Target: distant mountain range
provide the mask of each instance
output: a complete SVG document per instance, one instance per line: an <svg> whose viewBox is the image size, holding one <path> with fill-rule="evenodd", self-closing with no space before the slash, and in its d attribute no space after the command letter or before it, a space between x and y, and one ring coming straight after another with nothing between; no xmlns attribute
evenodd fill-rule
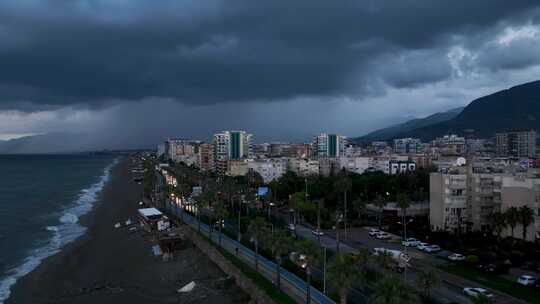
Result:
<svg viewBox="0 0 540 304"><path fill-rule="evenodd" d="M465 107L461 107L442 112L433 114L424 118L418 118L407 121L403 123L396 124L388 127L371 132L361 137L355 139L355 141L364 142L369 142L379 140L388 140L396 137L400 133L412 131L416 129L435 124L441 122L449 120L457 116Z"/></svg>
<svg viewBox="0 0 540 304"><path fill-rule="evenodd" d="M0 154L41 153L76 152L89 151L93 148L89 143L85 145L83 139L85 138L81 134L67 133L47 133L49 134L35 135L22 137L9 140L0 140Z"/></svg>
<svg viewBox="0 0 540 304"><path fill-rule="evenodd" d="M494 93L477 99L461 110L457 109L442 113L438 113L422 119L418 119L373 132L352 140L358 142L366 142L376 140L390 140L394 138L413 137L430 140L445 134L452 134L473 136L481 138L493 137L496 132L511 129L535 129L540 130L540 81L534 81Z"/></svg>

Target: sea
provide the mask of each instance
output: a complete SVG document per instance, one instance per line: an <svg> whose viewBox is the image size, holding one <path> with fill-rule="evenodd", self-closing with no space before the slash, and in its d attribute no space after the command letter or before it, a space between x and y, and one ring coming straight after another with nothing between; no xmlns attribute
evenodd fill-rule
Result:
<svg viewBox="0 0 540 304"><path fill-rule="evenodd" d="M99 193L109 179L111 168L118 162L118 158L112 155L94 154L75 154L73 155L0 155L0 304L9 298L11 288L17 280L32 271L46 258L58 252L66 245L84 234L86 229L79 224L79 218L91 210L98 197Z"/></svg>

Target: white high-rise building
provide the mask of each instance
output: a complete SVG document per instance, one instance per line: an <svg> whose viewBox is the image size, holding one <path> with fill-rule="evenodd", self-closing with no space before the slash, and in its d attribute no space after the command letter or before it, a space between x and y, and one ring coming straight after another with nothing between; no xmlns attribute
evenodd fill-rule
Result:
<svg viewBox="0 0 540 304"><path fill-rule="evenodd" d="M214 134L213 140L214 148L214 164L215 168L218 173L225 173L227 169L227 161L253 157L252 140L253 135L244 131L225 131Z"/></svg>
<svg viewBox="0 0 540 304"><path fill-rule="evenodd" d="M339 157L345 155L346 141L346 137L338 134L332 134L322 133L319 135L314 137L313 144L313 151L316 156L321 157Z"/></svg>

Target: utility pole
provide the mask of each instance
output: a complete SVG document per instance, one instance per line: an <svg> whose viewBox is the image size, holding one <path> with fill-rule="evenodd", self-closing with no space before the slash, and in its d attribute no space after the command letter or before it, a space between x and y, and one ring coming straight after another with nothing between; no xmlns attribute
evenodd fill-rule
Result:
<svg viewBox="0 0 540 304"><path fill-rule="evenodd" d="M323 259L324 257L323 266L323 294L326 294L326 259L326 252L327 248L325 247L323 247Z"/></svg>

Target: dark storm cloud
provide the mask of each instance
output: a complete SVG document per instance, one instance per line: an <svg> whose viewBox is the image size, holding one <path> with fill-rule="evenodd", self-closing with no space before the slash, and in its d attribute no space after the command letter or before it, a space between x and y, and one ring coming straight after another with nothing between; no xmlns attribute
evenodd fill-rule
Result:
<svg viewBox="0 0 540 304"><path fill-rule="evenodd" d="M478 37L494 26L518 24L527 20L536 21L538 1L483 0L462 2L425 0L409 1L248 0L134 1L3 1L0 5L0 108L17 108L18 104L58 105L81 104L96 106L120 100L135 100L150 97L173 98L186 103L197 104L235 101L288 99L297 96L325 96L370 94L389 86L398 88L413 87L446 79L453 73L443 49L453 43L456 37L477 32ZM502 50L500 55L482 59L481 64L501 69L527 66L538 62L539 58L531 53L525 58L504 57L506 53ZM501 63L497 58L507 59Z"/></svg>

